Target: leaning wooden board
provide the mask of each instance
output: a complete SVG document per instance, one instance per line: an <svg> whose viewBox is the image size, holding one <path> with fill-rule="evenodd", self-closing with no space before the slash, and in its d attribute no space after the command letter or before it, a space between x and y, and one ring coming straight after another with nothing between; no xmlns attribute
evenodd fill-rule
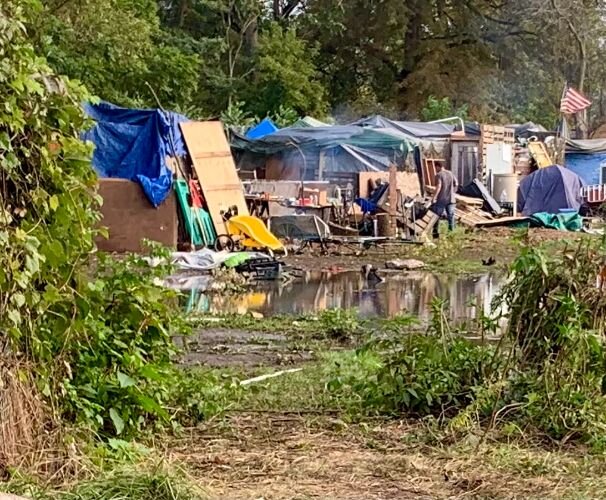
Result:
<svg viewBox="0 0 606 500"><path fill-rule="evenodd" d="M241 182L238 176L229 145L221 122L215 121L207 122L185 122L180 124L184 139L187 147L217 234L227 234L221 212L228 210L231 206L236 206L240 215L249 215Z"/></svg>

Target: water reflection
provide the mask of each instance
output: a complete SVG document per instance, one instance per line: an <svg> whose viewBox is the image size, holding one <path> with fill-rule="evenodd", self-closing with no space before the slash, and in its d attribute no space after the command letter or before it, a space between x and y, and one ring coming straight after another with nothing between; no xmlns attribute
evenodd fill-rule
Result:
<svg viewBox="0 0 606 500"><path fill-rule="evenodd" d="M248 292L235 296L208 294L199 289L190 290L186 306L189 312L216 313L234 313L259 312L266 316L278 314L295 314L311 313L332 308L357 309L362 317L392 317L405 311L426 320L431 316L431 303L437 296L448 303L449 312L451 319L472 319L477 317L478 308L488 313L493 298L498 292L503 279L496 274L488 273L476 276L450 276L421 271L398 275L385 275L385 281L377 284L368 283L359 272L349 272L334 274L323 272L308 272L302 280L286 284L279 282L259 282Z"/></svg>

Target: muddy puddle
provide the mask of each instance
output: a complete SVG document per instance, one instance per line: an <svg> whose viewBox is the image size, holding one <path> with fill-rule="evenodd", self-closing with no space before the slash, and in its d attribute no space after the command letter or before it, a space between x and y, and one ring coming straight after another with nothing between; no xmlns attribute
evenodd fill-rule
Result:
<svg viewBox="0 0 606 500"><path fill-rule="evenodd" d="M207 279L186 281L179 287L185 294L183 305L189 313L202 313L219 314L234 313L243 314L253 312L260 313L266 316L307 314L335 308L356 309L362 318L391 317L405 312L416 316L423 320L429 319L432 313L432 304L435 298L445 301L449 316L454 320L476 319L480 310L488 312L492 300L499 291L504 278L496 273L488 272L481 275L469 276L440 275L425 271L419 271L396 274L381 274L382 282L368 281L358 272L343 272L335 274L323 271L306 273L301 279L288 283L278 281L256 282L246 291L236 295L207 293Z"/></svg>

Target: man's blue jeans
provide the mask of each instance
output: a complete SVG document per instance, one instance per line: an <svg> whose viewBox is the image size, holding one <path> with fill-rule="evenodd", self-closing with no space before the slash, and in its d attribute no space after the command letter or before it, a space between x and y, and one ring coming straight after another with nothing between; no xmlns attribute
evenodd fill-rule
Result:
<svg viewBox="0 0 606 500"><path fill-rule="evenodd" d="M448 221L448 227L449 231L453 231L455 227L455 210L456 204L454 203L444 205L439 203L434 203L429 209L440 217L442 217L446 212L446 217ZM433 238L439 238L439 221L434 225L433 232Z"/></svg>

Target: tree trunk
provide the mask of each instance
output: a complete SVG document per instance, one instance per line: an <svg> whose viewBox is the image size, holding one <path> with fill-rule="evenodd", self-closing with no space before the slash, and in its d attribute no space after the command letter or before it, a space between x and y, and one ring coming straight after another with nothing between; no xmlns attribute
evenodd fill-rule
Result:
<svg viewBox="0 0 606 500"><path fill-rule="evenodd" d="M245 55L250 57L253 56L256 52L258 44L258 18L256 17L247 24L244 33L244 40L245 38L244 51Z"/></svg>

